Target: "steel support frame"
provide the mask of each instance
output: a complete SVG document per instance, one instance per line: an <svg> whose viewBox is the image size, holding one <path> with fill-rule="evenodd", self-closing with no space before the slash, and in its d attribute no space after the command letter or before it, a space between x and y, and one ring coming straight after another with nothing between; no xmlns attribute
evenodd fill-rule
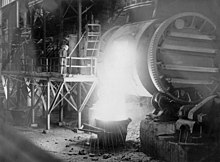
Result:
<svg viewBox="0 0 220 162"><path fill-rule="evenodd" d="M9 110L22 108L25 107L29 107L31 110L31 126L35 127L37 126L36 121L35 115L35 111L37 107L41 102L42 104L44 109L46 108L45 97L44 99L43 92L43 88L39 85L37 83L35 79L36 78L19 77L11 75L1 75L2 82L5 95L6 104L6 108L5 109ZM26 90L26 92L24 92L24 87ZM21 102L19 101L23 101L23 103ZM27 102L30 101L30 103Z"/></svg>
<svg viewBox="0 0 220 162"><path fill-rule="evenodd" d="M27 94L21 94L25 101L27 107L27 101L29 97L31 104L30 103L31 112L31 124L35 124L35 110L38 104L42 102L46 115L47 120L46 129L50 129L50 115L53 110L58 106L58 104L65 100L70 104L72 108L78 112L78 127L81 127L81 114L85 106L93 92L96 86L97 81L90 82L91 86L89 90L83 94L87 94L82 97L81 90L87 91L83 87L83 82L75 82L74 86L69 83L70 82L65 82L61 83L61 87L56 87L49 77L48 80L42 79L47 83L43 85L44 88L40 87L36 80L42 80L36 77L37 78L30 77L23 75L16 76L12 75L2 75L1 77L5 94L7 106L7 109L11 108L9 103L17 100L15 95L18 90L14 82L22 82L22 84L26 84ZM82 7L81 0L78 0L78 19L79 35L82 35L82 15L86 13L93 5L93 4L87 8L82 12ZM43 36L44 54L46 51L45 41L46 33L46 25L45 21L47 15L43 9L43 15L41 18L44 31ZM60 121L63 121L63 110L61 107L60 114ZM67 93L76 93L74 97L70 95L70 99L66 97ZM31 25L33 28L33 19L31 19ZM73 8L69 2L69 8ZM63 16L61 11L61 16L65 17L65 13ZM46 93L42 92L46 90ZM65 93L63 92L65 88ZM39 6L42 8L42 5ZM79 56L81 55L79 52ZM13 105L17 106L16 104Z"/></svg>
<svg viewBox="0 0 220 162"><path fill-rule="evenodd" d="M50 116L52 112L55 108L59 107L59 104L64 100L69 104L71 108L75 110L78 114L78 127L80 128L82 124L82 118L81 120L82 111L83 111L91 96L97 84L97 80L90 82L90 88L87 90L86 91L84 87L84 94L86 95L78 94L78 88L80 85L80 88L83 87L84 82L62 82L58 83L58 86L56 85L57 83L50 80L48 80L47 83L47 109L46 114L47 118L46 129L49 130L50 128ZM63 112L62 108L59 115L60 117L60 122L63 122ZM80 96L81 100L81 104L79 105L77 104L78 100L78 95L82 95Z"/></svg>

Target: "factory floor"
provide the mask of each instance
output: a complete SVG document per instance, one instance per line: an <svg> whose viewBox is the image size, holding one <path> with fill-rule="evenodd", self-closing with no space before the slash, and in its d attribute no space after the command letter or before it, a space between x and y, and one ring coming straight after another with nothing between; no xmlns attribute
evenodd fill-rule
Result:
<svg viewBox="0 0 220 162"><path fill-rule="evenodd" d="M127 133L126 142L125 146L117 148L103 148L99 147L96 143L96 135L80 132L75 132L69 127L60 127L53 123L50 132L44 132L44 128L36 128L36 129L28 127L15 127L17 131L38 146L44 150L57 157L61 159L65 162L88 162L92 161L105 162L119 162L123 161L134 162L162 162L141 152L140 141L139 134L140 122L144 117L149 110L145 107L148 107L148 103L145 102L141 104L138 102L128 102L128 108L131 115L130 116L133 120L128 126Z"/></svg>
<svg viewBox="0 0 220 162"><path fill-rule="evenodd" d="M95 140L96 136L91 134L87 134L82 132L75 132L69 129L55 126L48 132L46 133L41 129L35 129L20 127L16 127L20 134L24 135L28 139L29 139L35 144L44 150L61 159L65 162L88 162L92 161L107 162L117 162L121 161L138 162L160 162L160 161L148 156L141 152L140 148L139 133L139 127L140 123L132 122L128 127L128 132L125 146L117 148L110 148L106 149L100 148L98 146L91 143L92 140Z"/></svg>

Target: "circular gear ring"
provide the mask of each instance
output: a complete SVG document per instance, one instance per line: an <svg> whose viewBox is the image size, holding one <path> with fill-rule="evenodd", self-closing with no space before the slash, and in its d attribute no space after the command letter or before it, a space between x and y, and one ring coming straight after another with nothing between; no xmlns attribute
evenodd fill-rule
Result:
<svg viewBox="0 0 220 162"><path fill-rule="evenodd" d="M213 31L217 30L215 24L206 17L198 13L188 12L185 13L181 13L169 18L162 22L156 30L154 34L151 39L148 51L148 67L150 75L155 87L156 87L158 91L166 93L174 99L184 104L193 103L198 103L201 99L193 101L187 101L176 97L172 94L169 91L162 81L159 70L158 71L157 56L158 48L161 42L161 37L162 39L165 35L166 37L166 32L171 24L176 20L185 17L197 17L206 21L209 25L213 27Z"/></svg>

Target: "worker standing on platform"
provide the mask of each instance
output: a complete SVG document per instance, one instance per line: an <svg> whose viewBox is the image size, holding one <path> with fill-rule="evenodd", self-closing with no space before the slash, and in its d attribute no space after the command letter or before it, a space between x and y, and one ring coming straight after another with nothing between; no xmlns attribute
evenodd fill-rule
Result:
<svg viewBox="0 0 220 162"><path fill-rule="evenodd" d="M69 46L67 45L62 45L62 46L59 52L60 62L60 70L61 74L66 74L67 72L67 66L66 68L67 62L67 58L66 57L68 56L68 52Z"/></svg>

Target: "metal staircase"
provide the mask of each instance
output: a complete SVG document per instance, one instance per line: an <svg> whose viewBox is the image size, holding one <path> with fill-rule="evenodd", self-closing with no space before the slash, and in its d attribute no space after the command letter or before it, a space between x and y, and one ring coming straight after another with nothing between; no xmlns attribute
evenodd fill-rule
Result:
<svg viewBox="0 0 220 162"><path fill-rule="evenodd" d="M87 24L87 39L85 47L85 54L83 54L87 57L97 57L98 53L98 51L100 43L101 29L101 25L99 24Z"/></svg>

